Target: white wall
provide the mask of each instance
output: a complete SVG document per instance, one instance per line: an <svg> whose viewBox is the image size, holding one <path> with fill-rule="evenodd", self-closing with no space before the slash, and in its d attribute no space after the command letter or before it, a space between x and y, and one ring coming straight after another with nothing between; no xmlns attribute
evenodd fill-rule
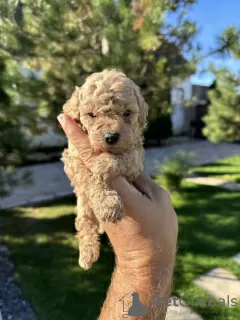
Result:
<svg viewBox="0 0 240 320"><path fill-rule="evenodd" d="M186 131L185 124L186 126L185 119L185 112L184 101L186 100L190 100L192 96L192 87L191 83L190 78L187 78L187 79L179 84L172 90L171 95L172 113L171 117L172 125L173 135L178 135L185 132Z"/></svg>

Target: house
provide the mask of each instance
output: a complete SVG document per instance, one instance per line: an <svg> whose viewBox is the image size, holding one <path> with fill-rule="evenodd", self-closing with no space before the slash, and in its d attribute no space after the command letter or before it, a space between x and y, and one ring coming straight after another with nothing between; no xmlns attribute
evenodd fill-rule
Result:
<svg viewBox="0 0 240 320"><path fill-rule="evenodd" d="M195 138L202 139L204 138L202 131L204 126L203 117L207 114L208 106L209 106L208 91L209 90L215 87L215 81L211 86L196 85L191 83L191 79L189 78L173 88L171 95L172 113L171 119L172 121L172 127L173 135L178 136L183 135Z"/></svg>
<svg viewBox="0 0 240 320"><path fill-rule="evenodd" d="M33 149L39 149L58 148L60 149L64 147L67 143L67 141L65 135L59 131L56 130L54 125L48 125L48 127L44 133L40 134L29 135L31 139L31 142ZM37 71L36 70L32 71L31 69L25 67L19 66L19 70L24 77L31 79L39 79L41 78L43 73L41 70ZM35 103L33 100L32 102L26 101L19 101L18 103L30 107L28 108L32 108L36 107ZM56 118L56 123L58 123L57 120Z"/></svg>

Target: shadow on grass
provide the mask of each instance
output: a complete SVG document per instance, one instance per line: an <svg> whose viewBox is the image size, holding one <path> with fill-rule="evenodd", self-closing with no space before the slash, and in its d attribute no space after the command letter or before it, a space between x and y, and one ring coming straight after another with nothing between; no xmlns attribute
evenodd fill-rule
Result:
<svg viewBox="0 0 240 320"><path fill-rule="evenodd" d="M205 170L203 171L199 170L195 169L197 170L192 170L193 172L194 173L199 176L204 177L211 177L213 176L217 178L220 178L224 176L229 174L229 172L220 172L214 171L208 170L210 171Z"/></svg>
<svg viewBox="0 0 240 320"><path fill-rule="evenodd" d="M186 252L193 252L199 254L203 254L206 256L211 256L215 255L220 256L230 256L237 253L240 247L240 239L239 235L240 225L240 206L239 193L237 192L226 191L219 188L196 185L191 185L188 187L186 186L183 190L180 201L176 200L175 205L179 219L180 224L179 229L179 246L183 253Z"/></svg>
<svg viewBox="0 0 240 320"><path fill-rule="evenodd" d="M192 306L192 297L202 297L206 302L212 297L191 282L202 274L216 267L225 267L234 271L238 270L240 277L240 268L237 264L231 261L232 256L239 252L240 244L239 229L240 231L240 203L239 192L234 192L223 190L219 188L184 183L184 187L181 195L174 195L173 199L179 222L179 231L178 254L175 269L174 293L178 296L182 296L187 303ZM202 305L196 301L192 308L197 312L202 315L204 319L212 319L217 320L221 317L224 319L233 319L233 314L237 314L240 310L239 308L225 308L220 306Z"/></svg>
<svg viewBox="0 0 240 320"><path fill-rule="evenodd" d="M231 164L229 163L213 162L209 163L208 163L201 165L202 168L209 167L209 166L214 167L220 167L231 166Z"/></svg>
<svg viewBox="0 0 240 320"><path fill-rule="evenodd" d="M10 249L11 257L15 264L16 268L16 278L23 289L24 294L31 303L36 313L38 320L63 320L82 319L91 320L97 318L104 300L109 283L114 263L114 257L105 234L102 238L101 258L92 268L90 271L84 271L78 265L78 243L74 236L74 215L71 210L54 218L50 218L46 215L52 214L51 210L57 210L60 204L72 203L72 199L65 199L48 205L45 217L38 218L34 218L34 209L27 208L1 212L0 220L1 224L1 228L4 234L3 239ZM37 209L45 209L46 205Z"/></svg>
<svg viewBox="0 0 240 320"><path fill-rule="evenodd" d="M225 177L229 176L229 178L235 182L239 182L240 180L240 165L239 167L240 161L240 157L239 155L228 158L222 159L217 162L203 165L199 167L196 167L192 168L192 172L193 172L198 175L208 177L208 176L221 177Z"/></svg>

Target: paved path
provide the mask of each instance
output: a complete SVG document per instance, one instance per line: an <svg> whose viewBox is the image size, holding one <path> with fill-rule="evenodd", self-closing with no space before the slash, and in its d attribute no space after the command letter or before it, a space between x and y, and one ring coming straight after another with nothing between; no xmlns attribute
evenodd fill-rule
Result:
<svg viewBox="0 0 240 320"><path fill-rule="evenodd" d="M240 280L229 271L225 269L221 268L215 268L204 274L199 276L198 278L193 281L193 283L203 289L207 293L209 294L209 300L212 296L215 300L211 302L216 304L216 301L220 301L223 307L232 307L236 306L236 302L239 303L240 295ZM191 306L189 306L181 299L175 297L175 304L173 299L171 303L167 310L166 320L202 320L201 316L192 310ZM240 263L240 252L231 258L238 263ZM210 305L211 301L203 300Z"/></svg>
<svg viewBox="0 0 240 320"><path fill-rule="evenodd" d="M240 280L228 270L221 268L216 268L211 270L205 274L194 280L194 283L210 294L217 299L224 299L224 306L228 307L235 306L228 303L228 297L230 300L235 299L238 303L240 295Z"/></svg>
<svg viewBox="0 0 240 320"><path fill-rule="evenodd" d="M16 284L15 277L15 267L10 258L10 253L6 246L0 241L0 310L0 320L36 320L36 318L32 308L29 302L25 298L22 293L21 288Z"/></svg>
<svg viewBox="0 0 240 320"><path fill-rule="evenodd" d="M12 189L10 196L0 199L0 208L7 208L29 204L37 203L54 199L72 193L72 189L66 176L63 170L62 162L55 162L51 163L36 165L23 168L18 171L18 176L20 177L27 171L32 171L32 184L22 186L20 185ZM161 147L159 148L152 148L146 149L145 160L145 170L148 174L152 174L156 173L156 163L159 162L161 163L168 157L174 156L178 150L190 151L194 151L196 154L195 164L198 165L211 162L223 158L238 154L240 154L240 145L234 144L213 144L207 141L194 141L192 142L185 143L178 145Z"/></svg>
<svg viewBox="0 0 240 320"><path fill-rule="evenodd" d="M213 162L224 158L236 155L240 155L240 144L233 144L223 143L215 144L205 141L199 140L201 141L194 141L182 144L167 147L157 148L150 148L146 150L145 161L145 166L146 170L149 174L153 174L156 172L155 165L156 161L163 162L165 158L170 157L175 155L178 150L181 150L189 152L195 152L196 157L194 163L196 165L200 165Z"/></svg>
<svg viewBox="0 0 240 320"><path fill-rule="evenodd" d="M167 310L166 319L164 320L202 320L202 317L198 314L193 311L186 303L183 299L179 299L178 297L175 297L175 300L172 300L173 298L171 297L171 303Z"/></svg>

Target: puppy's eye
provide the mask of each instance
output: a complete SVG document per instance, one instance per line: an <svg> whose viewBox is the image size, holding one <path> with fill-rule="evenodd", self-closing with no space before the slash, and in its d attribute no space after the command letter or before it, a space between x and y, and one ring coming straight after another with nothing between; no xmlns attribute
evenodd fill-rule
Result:
<svg viewBox="0 0 240 320"><path fill-rule="evenodd" d="M92 118L95 118L97 116L93 113L91 112L87 114Z"/></svg>
<svg viewBox="0 0 240 320"><path fill-rule="evenodd" d="M127 110L123 115L125 117L129 117L131 112L129 111L131 110Z"/></svg>

